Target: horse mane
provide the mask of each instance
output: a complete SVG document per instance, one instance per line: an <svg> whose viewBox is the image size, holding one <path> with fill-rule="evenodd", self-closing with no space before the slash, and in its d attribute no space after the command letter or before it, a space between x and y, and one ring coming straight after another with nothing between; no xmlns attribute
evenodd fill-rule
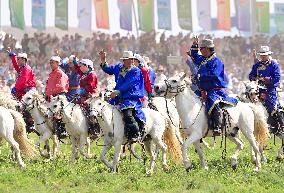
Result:
<svg viewBox="0 0 284 193"><path fill-rule="evenodd" d="M11 98L12 97L7 94L3 92L0 92L0 106L2 106L8 109L15 110L16 110L17 101Z"/></svg>

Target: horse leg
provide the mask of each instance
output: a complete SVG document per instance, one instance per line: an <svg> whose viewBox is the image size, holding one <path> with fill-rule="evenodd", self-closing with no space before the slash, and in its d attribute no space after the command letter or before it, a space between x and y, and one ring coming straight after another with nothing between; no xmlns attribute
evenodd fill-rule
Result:
<svg viewBox="0 0 284 193"><path fill-rule="evenodd" d="M104 144L102 148L102 151L100 156L100 160L109 168L111 168L111 164L107 161L106 156L106 155L109 150L111 146L108 138L105 137L104 140Z"/></svg>
<svg viewBox="0 0 284 193"><path fill-rule="evenodd" d="M243 131L243 133L249 142L256 156L255 155L256 159L256 163L255 161L256 168L255 166L255 171L258 171L256 172L260 171L261 167L261 163L259 158L260 152L259 147L254 136L252 132L249 132L246 130L247 131Z"/></svg>
<svg viewBox="0 0 284 193"><path fill-rule="evenodd" d="M122 139L119 140L119 139L115 142L114 147L114 154L111 170L111 172L116 172L118 163L119 162L121 149L122 143Z"/></svg>
<svg viewBox="0 0 284 193"><path fill-rule="evenodd" d="M91 141L90 137L87 137L86 140L87 151L87 155L91 155L91 153L89 152L91 152L90 148L91 150ZM95 157L95 155L92 156Z"/></svg>
<svg viewBox="0 0 284 193"><path fill-rule="evenodd" d="M276 160L281 161L283 158L283 151L284 147L282 144L278 151L278 153L276 159Z"/></svg>
<svg viewBox="0 0 284 193"><path fill-rule="evenodd" d="M205 158L203 151L201 147L200 140L198 140L193 143L196 151L197 151L198 155L199 155L200 163L203 169L204 168L206 170L208 170L208 166L206 161Z"/></svg>
<svg viewBox="0 0 284 193"><path fill-rule="evenodd" d="M56 134L54 135L52 135L53 147L53 157L55 157L59 156L60 152L60 143Z"/></svg>
<svg viewBox="0 0 284 193"><path fill-rule="evenodd" d="M166 144L162 141L162 138L154 137L152 137L154 142L162 151L162 162L163 170L167 172L168 170L169 172L169 166L167 164L167 157L166 159L167 152L167 148Z"/></svg>
<svg viewBox="0 0 284 193"><path fill-rule="evenodd" d="M190 145L195 142L201 139L202 137L203 136L198 136L198 135L194 133L195 134L191 134L188 138L187 137L182 146L182 154L184 166L186 170L186 171L190 171L192 169L192 165L188 157L188 152L187 152L189 145Z"/></svg>
<svg viewBox="0 0 284 193"><path fill-rule="evenodd" d="M40 153L40 155L46 158L48 158L48 155L42 151L42 149L40 147L41 144L46 142L46 140L47 142L50 136L50 133L46 132L41 136L40 136L39 140L35 143L35 145L38 149Z"/></svg>
<svg viewBox="0 0 284 193"><path fill-rule="evenodd" d="M150 169L146 171L146 175L149 176L151 176L153 172L155 164L155 155L152 149L152 140L148 140L144 142L145 148L148 153L149 153L150 157Z"/></svg>
<svg viewBox="0 0 284 193"><path fill-rule="evenodd" d="M231 157L231 167L235 170L237 167L238 162L237 159L238 161L238 157L240 153L240 152L244 147L244 143L240 140L238 135L237 135L234 137L233 137L229 135L227 137L233 142L236 144L236 148L235 151Z"/></svg>
<svg viewBox="0 0 284 193"><path fill-rule="evenodd" d="M19 145L14 139L12 136L14 135L12 133L10 136L6 138L6 139L11 146L12 146L13 150L13 155L15 152L15 156L21 168L25 168L26 166L21 157L20 152Z"/></svg>
<svg viewBox="0 0 284 193"><path fill-rule="evenodd" d="M78 157L77 141L77 139L73 136L71 136L72 150L71 161L74 162Z"/></svg>
<svg viewBox="0 0 284 193"><path fill-rule="evenodd" d="M86 142L88 141L88 140L86 136L82 135L80 136L79 145L79 150L81 154L82 155L88 159L94 158L93 157L93 155L88 152L88 149L86 153L84 149L86 144L87 144L87 146L88 146L88 143L89 143L90 146L90 140L89 138L89 142ZM90 147L87 147L88 148L86 149L90 148Z"/></svg>

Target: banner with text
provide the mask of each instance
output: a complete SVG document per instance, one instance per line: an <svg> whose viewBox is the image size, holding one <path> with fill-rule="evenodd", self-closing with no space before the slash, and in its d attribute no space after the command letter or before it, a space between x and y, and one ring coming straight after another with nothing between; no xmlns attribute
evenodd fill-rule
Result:
<svg viewBox="0 0 284 193"><path fill-rule="evenodd" d="M275 15L275 19L276 29L278 34L282 34L283 36L284 32L284 3L275 3L274 5Z"/></svg>
<svg viewBox="0 0 284 193"><path fill-rule="evenodd" d="M128 31L132 31L132 13L133 1L131 0L118 0L118 5L120 12L120 28Z"/></svg>
<svg viewBox="0 0 284 193"><path fill-rule="evenodd" d="M251 13L250 15L251 5L250 0L235 0L236 10L237 24L237 28L241 31L250 31L251 29Z"/></svg>
<svg viewBox="0 0 284 193"><path fill-rule="evenodd" d="M68 0L55 0L55 27L59 28L63 30L68 30Z"/></svg>
<svg viewBox="0 0 284 193"><path fill-rule="evenodd" d="M44 0L32 0L32 27L34 28L41 29L45 29L46 25L46 1Z"/></svg>
<svg viewBox="0 0 284 193"><path fill-rule="evenodd" d="M86 30L91 31L92 15L91 16L92 10L92 0L77 0L77 15L79 23L78 26L81 30L82 29Z"/></svg>
<svg viewBox="0 0 284 193"><path fill-rule="evenodd" d="M210 0L199 0L197 6L197 14L199 25L201 29L201 31L210 31L211 29L211 9Z"/></svg>
<svg viewBox="0 0 284 193"><path fill-rule="evenodd" d="M157 0L157 4L158 18L158 28L161 29L170 30L172 29L171 24L171 5L170 0Z"/></svg>
<svg viewBox="0 0 284 193"><path fill-rule="evenodd" d="M151 31L154 27L154 8L154 4L153 0L138 0L138 11L139 25L139 29L143 31L147 32Z"/></svg>
<svg viewBox="0 0 284 193"><path fill-rule="evenodd" d="M24 16L23 0L9 0L10 18L12 28L13 27L20 28L20 29L24 29L25 25Z"/></svg>
<svg viewBox="0 0 284 193"><path fill-rule="evenodd" d="M96 15L96 22L97 28L108 29L109 29L109 17L108 4L108 0L94 0L95 9Z"/></svg>
<svg viewBox="0 0 284 193"><path fill-rule="evenodd" d="M181 28L185 30L191 30L192 32L192 15L191 4L191 0L177 0L178 17L178 21Z"/></svg>
<svg viewBox="0 0 284 193"><path fill-rule="evenodd" d="M256 26L257 32L265 33L269 33L270 31L270 21L269 6L269 2L256 2Z"/></svg>
<svg viewBox="0 0 284 193"><path fill-rule="evenodd" d="M231 27L230 7L230 1L228 0L217 0L217 29L226 31L230 31Z"/></svg>

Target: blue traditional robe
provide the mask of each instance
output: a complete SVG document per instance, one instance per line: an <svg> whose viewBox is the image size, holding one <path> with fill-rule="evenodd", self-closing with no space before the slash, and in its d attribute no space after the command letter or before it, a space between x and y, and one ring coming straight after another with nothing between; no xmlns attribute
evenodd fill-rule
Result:
<svg viewBox="0 0 284 193"><path fill-rule="evenodd" d="M265 81L259 81L259 84L265 85L266 89L260 89L260 94L265 93L267 96L265 102L264 100L264 105L266 108L269 114L273 115L279 107L279 104L277 96L277 92L276 88L279 86L280 82L280 69L279 65L276 60L269 60L271 61L263 62L259 61L254 64L251 71L249 75L249 79L252 80L250 81L255 80L259 77L263 77L267 80Z"/></svg>
<svg viewBox="0 0 284 193"><path fill-rule="evenodd" d="M206 107L208 114L210 115L214 107L221 102L227 104L235 106L238 102L238 100L234 98L228 96L228 95L223 89L226 87L224 69L224 65L222 61L214 54L207 58L204 57L198 53L199 49L197 44L192 46L190 51L192 59L197 68L197 73L195 77L199 90L195 92L200 96L200 90L203 90L207 92Z"/></svg>
<svg viewBox="0 0 284 193"><path fill-rule="evenodd" d="M142 121L146 122L146 118L144 113L142 110L142 103L140 99L144 97L144 81L143 76L139 68L134 66L129 67L131 68L126 69L123 64L120 63L115 65L110 66L105 63L101 65L101 67L105 73L109 74L110 75L115 75L115 79L116 85L114 89L115 90L119 91L119 96L114 99L110 99L110 103L114 105L118 105L121 110L129 108L135 108L136 112L136 117Z"/></svg>
<svg viewBox="0 0 284 193"><path fill-rule="evenodd" d="M71 70L70 66L69 65L68 61L63 63L60 66L64 71L68 77L69 79L69 89L67 94L66 95L67 99L69 102L71 101L75 103L77 103L79 102L79 98L78 95L80 95L80 74L75 71L76 70ZM75 89L72 89L73 88ZM76 97L78 98L75 98Z"/></svg>

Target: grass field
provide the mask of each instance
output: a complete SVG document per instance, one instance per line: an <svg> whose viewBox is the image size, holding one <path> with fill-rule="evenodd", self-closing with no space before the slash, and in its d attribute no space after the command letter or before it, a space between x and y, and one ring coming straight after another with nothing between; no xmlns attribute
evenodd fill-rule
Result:
<svg viewBox="0 0 284 193"><path fill-rule="evenodd" d="M250 192L284 192L284 162L279 162L275 160L276 151L280 144L277 140L277 146L273 145L272 138L268 146L269 150L265 150L268 158L268 162L263 164L262 171L258 173L253 171L254 167L250 160L250 156L247 142L240 156L239 165L236 171L232 170L229 163L229 157L233 151L233 145L228 141L228 155L224 161L221 157L222 151L219 140L215 150L205 150L209 166L209 171L205 171L201 169L197 156L192 147L190 151L194 167L193 171L187 173L181 164L176 164L169 160L170 170L168 173L163 172L159 158L153 177L146 177L145 170L149 163L147 160L146 165L128 156L120 161L119 172L116 174L109 173L108 169L97 159L88 160L81 157L74 163L70 163L69 160L71 150L69 145L62 145L62 155L59 159L47 162L42 158L33 161L25 159L27 166L26 170L20 170L17 164L9 159L10 151L9 147L3 143L0 148L1 152L0 157L0 192L100 192L235 192ZM101 148L94 143L91 148L98 155ZM211 144L211 139L206 140Z"/></svg>

